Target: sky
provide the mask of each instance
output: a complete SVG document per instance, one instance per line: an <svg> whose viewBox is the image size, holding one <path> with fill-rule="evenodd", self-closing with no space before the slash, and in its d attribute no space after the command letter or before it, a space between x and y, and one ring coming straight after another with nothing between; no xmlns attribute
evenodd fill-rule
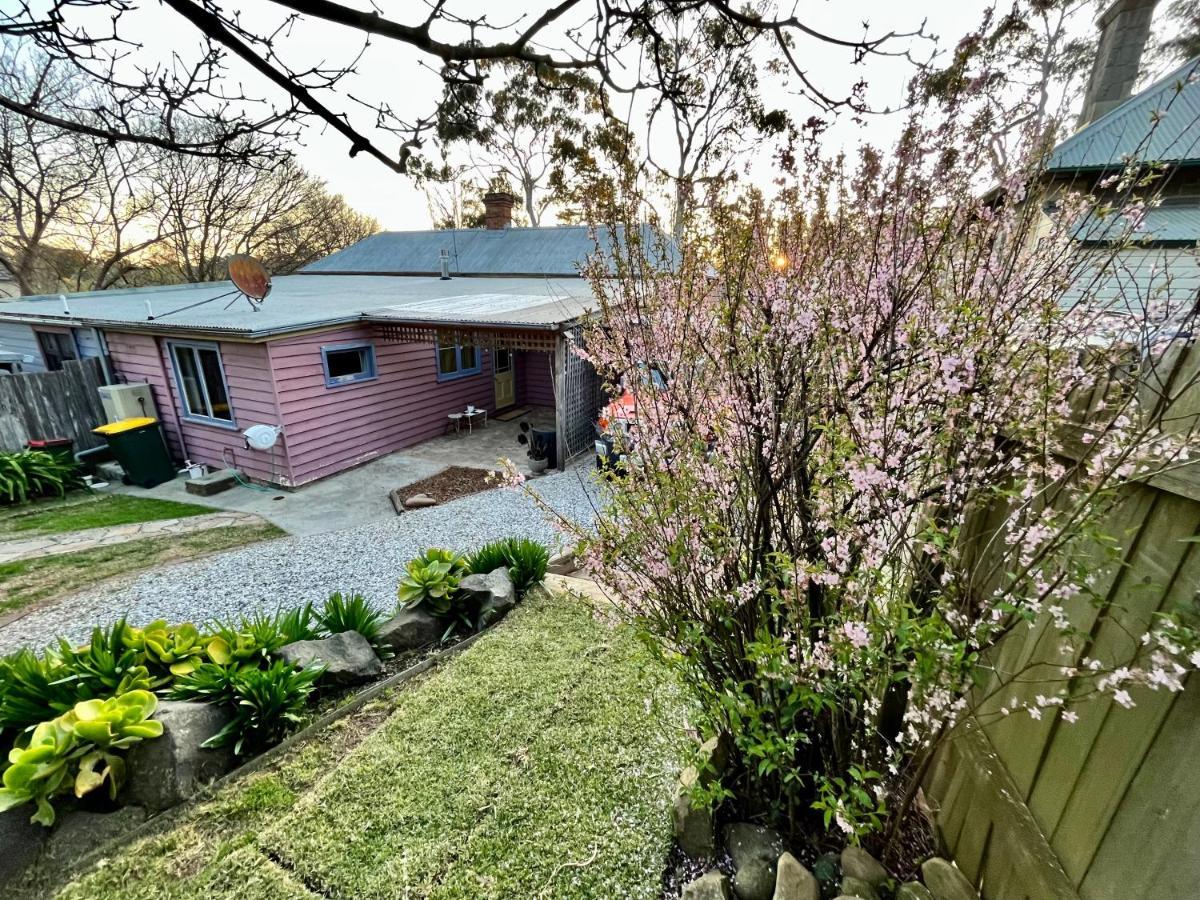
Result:
<svg viewBox="0 0 1200 900"><path fill-rule="evenodd" d="M396 42L377 37L359 58L365 37L359 32L322 21L301 21L286 28L275 44L293 69L345 66L357 58L356 71L320 98L337 112L347 114L355 127L371 133L374 113L354 103L353 96L388 103L400 117L429 114L440 93L440 77L417 52ZM865 23L870 34L923 30L928 37L894 41L890 46L925 59L935 52L944 60L960 38L978 25L988 4L983 0L931 0L919 3L894 0L796 0L805 23L828 33L852 39L861 37ZM296 150L300 162L359 210L374 217L388 230L428 228L431 223L425 196L408 177L393 172L364 153L351 160L346 139L326 127L306 127ZM868 103L876 110L899 105L913 65L899 58L870 56L856 66L849 50L813 40L799 39L794 53L820 88L833 95L844 95L857 80L866 79ZM122 14L121 26L129 37L142 42L142 55L195 51L199 43L189 26L155 0L134 0L132 10ZM476 15L485 9L491 22L507 26L487 40L504 39L529 23L532 10L544 10L547 0L533 4L510 0L446 0L448 11ZM836 121L824 137L826 149L849 148L860 140L887 146L900 128L900 115L870 115L864 122ZM243 0L237 14L258 33L270 33L286 22L286 9L267 0ZM786 109L797 122L820 112L814 104L789 92L775 79L767 78L764 90L769 105ZM428 6L420 0L376 0L380 13L394 20L415 25L427 14ZM749 168L749 181L766 185L773 179L770 148L751 146L745 150L741 168ZM245 77L249 92L264 92L262 79L237 60L230 68L230 84ZM375 131L380 147L395 153L399 141ZM464 33L445 27L435 37L460 41ZM366 0L342 0L368 10ZM631 115L638 121L643 111L635 107Z"/></svg>
<svg viewBox="0 0 1200 900"><path fill-rule="evenodd" d="M424 194L407 179L364 155L349 159L346 140L332 131L313 128L306 131L298 155L304 167L326 179L331 189L342 194L353 207L376 218L386 230L427 229L431 223ZM870 23L872 33L913 31L922 28L939 38L936 43L918 39L899 43L926 57L934 48L949 49L979 22L987 4L981 0L962 0L910 3L893 0L829 0L804 4L805 21L839 36L860 37L864 20ZM439 81L409 50L381 41L365 53L349 90L386 99L400 113L416 114L429 109L439 90ZM911 66L902 60L873 57L855 67L848 51L812 41L798 48L807 69L824 90L845 92L859 78L868 79L871 104L878 108L899 104ZM307 53L315 59L342 60L353 57L361 46L361 35L324 24L318 29L294 32L289 38L291 51ZM848 122L835 124L826 140L846 144L862 139L885 143L894 136L899 118L895 115L870 117L861 127ZM518 21L529 5L511 0L473 0L456 4L459 9L486 9L494 22ZM768 100L802 120L820 111L812 103L782 91L767 89ZM383 12L396 20L412 22L417 14L405 15L405 10L422 6L408 0L401 3L380 3ZM759 153L749 180L766 183L771 178L769 153ZM357 121L369 127L369 118L358 116ZM252 0L243 5L243 12L256 5Z"/></svg>

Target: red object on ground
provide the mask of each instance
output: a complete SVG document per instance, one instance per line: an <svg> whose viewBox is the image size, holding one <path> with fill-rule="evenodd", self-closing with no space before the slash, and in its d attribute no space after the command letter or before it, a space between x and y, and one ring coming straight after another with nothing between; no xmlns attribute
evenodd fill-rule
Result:
<svg viewBox="0 0 1200 900"><path fill-rule="evenodd" d="M54 438L52 439L32 439L27 442L27 448L37 450L48 450L70 446L74 443L71 438Z"/></svg>

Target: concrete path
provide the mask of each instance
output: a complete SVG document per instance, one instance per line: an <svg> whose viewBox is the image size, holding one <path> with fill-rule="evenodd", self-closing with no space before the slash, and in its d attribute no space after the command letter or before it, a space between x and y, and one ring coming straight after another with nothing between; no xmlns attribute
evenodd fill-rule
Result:
<svg viewBox="0 0 1200 900"><path fill-rule="evenodd" d="M183 534L238 525L263 524L265 520L257 515L241 512L221 512L213 514L160 520L52 534L37 535L26 538L0 541L0 563L71 553L147 538Z"/></svg>

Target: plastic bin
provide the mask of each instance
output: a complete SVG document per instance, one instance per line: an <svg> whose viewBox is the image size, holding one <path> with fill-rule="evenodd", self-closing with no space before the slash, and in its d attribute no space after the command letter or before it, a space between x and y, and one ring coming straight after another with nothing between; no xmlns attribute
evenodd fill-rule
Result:
<svg viewBox="0 0 1200 900"><path fill-rule="evenodd" d="M113 455L125 472L124 483L150 488L174 479L176 474L174 466L169 456L158 420L151 418L130 418L100 426L92 431L104 436Z"/></svg>
<svg viewBox="0 0 1200 900"><path fill-rule="evenodd" d="M28 449L48 452L57 457L64 463L68 464L74 462L73 439L69 438L52 438L54 439L29 440L26 445Z"/></svg>

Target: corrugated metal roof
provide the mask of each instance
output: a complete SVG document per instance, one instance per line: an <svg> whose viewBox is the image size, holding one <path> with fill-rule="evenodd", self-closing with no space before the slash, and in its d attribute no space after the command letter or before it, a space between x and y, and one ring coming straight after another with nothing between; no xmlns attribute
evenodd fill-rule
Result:
<svg viewBox="0 0 1200 900"><path fill-rule="evenodd" d="M440 253L447 251L451 273L462 275L578 277L580 268L598 248L609 257L613 248L612 231L604 226L593 231L585 226L554 226L537 228L465 229L379 233L307 266L303 273L435 275L440 273ZM641 242L649 259L664 267L670 267L678 255L673 243L646 224L640 227ZM617 238L619 246L625 246L624 226L617 226Z"/></svg>
<svg viewBox="0 0 1200 900"><path fill-rule="evenodd" d="M58 296L26 297L0 306L0 321L31 321L168 331L209 332L219 335L256 337L378 317L417 323L475 323L544 329L578 319L592 303L591 283L581 278L456 278L446 281L433 277L299 274L274 278L271 293L258 312L240 297L226 310L227 298L188 309L184 308L232 290L230 282L221 282L68 294L68 314ZM156 319L148 320L147 301Z"/></svg>
<svg viewBox="0 0 1200 900"><path fill-rule="evenodd" d="M1200 163L1200 77L1200 57L1196 57L1091 123L1059 145L1051 154L1046 169L1051 172L1106 169L1120 167L1130 156L1145 160L1193 164Z"/></svg>
<svg viewBox="0 0 1200 900"><path fill-rule="evenodd" d="M1101 218L1094 214L1084 217L1074 228L1073 237L1080 241L1101 243L1127 240L1166 243L1194 243L1200 240L1200 198L1189 198L1187 202L1177 201L1146 209L1143 219L1131 230L1131 220L1117 213L1111 213Z"/></svg>

